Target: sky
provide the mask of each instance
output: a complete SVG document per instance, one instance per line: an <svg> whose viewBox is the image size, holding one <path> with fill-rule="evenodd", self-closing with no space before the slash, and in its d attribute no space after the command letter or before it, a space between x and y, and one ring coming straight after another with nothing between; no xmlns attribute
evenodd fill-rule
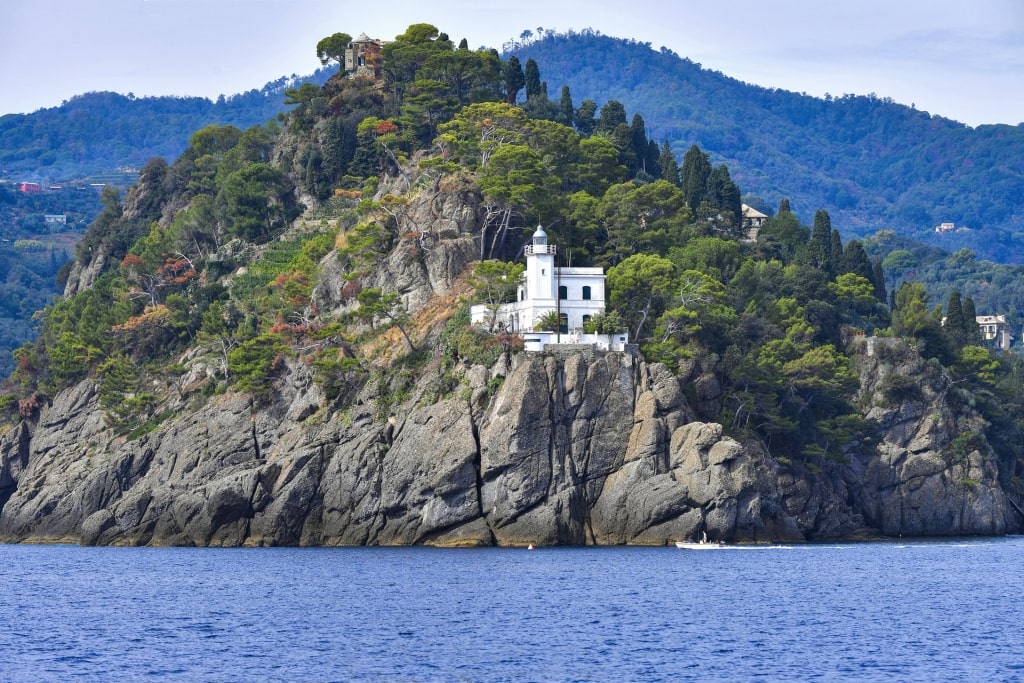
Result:
<svg viewBox="0 0 1024 683"><path fill-rule="evenodd" d="M465 37L471 47L498 47L528 31L593 29L605 35L649 42L655 50L663 46L708 68L749 83L819 96L870 93L971 125L1024 122L1024 0L567 0L516 0L393 0L358 3L344 0L4 0L0 8L0 114L33 112L90 91L112 91L139 96L170 95L215 97L257 88L282 76L310 74L320 66L315 49L317 41L337 31L389 40L413 23L431 23L457 41Z"/></svg>

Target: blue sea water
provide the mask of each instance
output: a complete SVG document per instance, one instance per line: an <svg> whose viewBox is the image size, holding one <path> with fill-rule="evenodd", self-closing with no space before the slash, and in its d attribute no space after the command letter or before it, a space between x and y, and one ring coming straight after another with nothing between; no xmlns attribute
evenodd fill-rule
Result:
<svg viewBox="0 0 1024 683"><path fill-rule="evenodd" d="M443 549L411 548L284 549L83 548L71 546L0 546L0 680L7 681L920 681L1024 681L1024 537L999 539L797 546L701 552L671 548Z"/></svg>

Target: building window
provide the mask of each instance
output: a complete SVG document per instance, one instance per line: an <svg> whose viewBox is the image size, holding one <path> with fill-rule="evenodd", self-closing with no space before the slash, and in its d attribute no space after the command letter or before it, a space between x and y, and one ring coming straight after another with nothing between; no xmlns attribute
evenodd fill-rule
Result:
<svg viewBox="0 0 1024 683"><path fill-rule="evenodd" d="M560 319L560 327L559 332L562 334L567 334L569 330L568 327L568 313L561 313L559 317Z"/></svg>
<svg viewBox="0 0 1024 683"><path fill-rule="evenodd" d="M591 300L592 296L591 291L591 286L583 286L582 291L582 300Z"/></svg>
<svg viewBox="0 0 1024 683"><path fill-rule="evenodd" d="M559 298L560 300L564 300L568 299L567 286L559 286L558 290Z"/></svg>
<svg viewBox="0 0 1024 683"><path fill-rule="evenodd" d="M591 315L586 315L586 314L582 316L582 324L585 332L587 332L588 327L591 321L592 317Z"/></svg>

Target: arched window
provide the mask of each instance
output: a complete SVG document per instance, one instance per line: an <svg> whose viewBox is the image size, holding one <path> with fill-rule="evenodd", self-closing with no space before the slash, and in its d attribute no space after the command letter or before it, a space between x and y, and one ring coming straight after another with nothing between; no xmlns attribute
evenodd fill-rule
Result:
<svg viewBox="0 0 1024 683"><path fill-rule="evenodd" d="M592 319L592 315L586 315L586 314L582 316L582 324L585 332L587 332L590 323Z"/></svg>
<svg viewBox="0 0 1024 683"><path fill-rule="evenodd" d="M591 286L583 286L582 291L582 300L591 300L592 296L591 291Z"/></svg>
<svg viewBox="0 0 1024 683"><path fill-rule="evenodd" d="M559 286L559 299L564 300L568 299L567 286L561 285L563 286Z"/></svg>
<svg viewBox="0 0 1024 683"><path fill-rule="evenodd" d="M559 317L560 317L560 328L559 332L562 334L567 334L569 330L568 327L568 313L561 313Z"/></svg>

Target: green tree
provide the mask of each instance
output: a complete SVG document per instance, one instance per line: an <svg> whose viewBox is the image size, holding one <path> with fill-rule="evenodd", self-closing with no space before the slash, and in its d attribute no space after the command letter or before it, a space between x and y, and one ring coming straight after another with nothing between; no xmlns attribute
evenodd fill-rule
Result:
<svg viewBox="0 0 1024 683"><path fill-rule="evenodd" d="M832 231L830 217L826 210L818 210L815 214L810 241L807 249L807 253L810 266L828 273L832 262L832 256L831 252L832 240L831 235Z"/></svg>
<svg viewBox="0 0 1024 683"><path fill-rule="evenodd" d="M526 61L524 76L524 82L526 97L528 101L531 99L541 96L541 83L539 67L534 59L530 58Z"/></svg>
<svg viewBox="0 0 1024 683"><path fill-rule="evenodd" d="M381 289L375 288L361 290L357 297L359 306L353 313L354 318L373 327L379 322L386 322L398 328L412 352L417 350L408 333L409 318L401 297L397 292L384 293Z"/></svg>
<svg viewBox="0 0 1024 683"><path fill-rule="evenodd" d="M590 99L585 99L575 113L573 120L573 124L579 134L584 137L589 137L595 130L597 122L595 117L597 112L597 103Z"/></svg>
<svg viewBox="0 0 1024 683"><path fill-rule="evenodd" d="M510 262L490 260L478 262L469 283L475 290L477 301L486 305L490 314L488 327L490 331L494 331L497 313L501 305L514 300L524 270L526 265Z"/></svg>
<svg viewBox="0 0 1024 683"><path fill-rule="evenodd" d="M964 339L965 345L982 346L983 342L980 328L977 322L977 315L975 303L971 297L966 297L963 301L964 333Z"/></svg>
<svg viewBox="0 0 1024 683"><path fill-rule="evenodd" d="M563 85L561 89L559 108L559 115L557 121L565 125L572 126L573 124L575 110L568 85Z"/></svg>
<svg viewBox="0 0 1024 683"><path fill-rule="evenodd" d="M630 256L607 272L607 283L611 293L609 301L612 309L619 313L629 327L632 339L638 342L645 338L645 327L649 319L657 319L673 296L676 288L675 268L670 260L657 256L643 253Z"/></svg>
<svg viewBox="0 0 1024 683"><path fill-rule="evenodd" d="M660 172L660 178L679 186L681 182L680 175L680 168L677 160L667 140L665 140L661 148L659 156Z"/></svg>
<svg viewBox="0 0 1024 683"><path fill-rule="evenodd" d="M526 82L521 63L517 57L513 55L509 59L505 64L503 69L504 83L506 94L506 104L515 105L519 92L525 86Z"/></svg>
<svg viewBox="0 0 1024 683"><path fill-rule="evenodd" d="M247 166L229 176L218 194L217 201L220 215L229 231L238 236L251 240L263 240L268 238L276 231L284 227L293 216L288 183L285 176L278 170L264 162Z"/></svg>
<svg viewBox="0 0 1024 683"><path fill-rule="evenodd" d="M320 40L316 45L317 57L324 66L333 61L345 67L345 53L352 40L350 34L338 32L331 35Z"/></svg>
<svg viewBox="0 0 1024 683"><path fill-rule="evenodd" d="M960 349L965 345L967 336L966 323L959 291L953 290L950 294L946 309L946 314L943 326L946 335L954 349Z"/></svg>
<svg viewBox="0 0 1024 683"><path fill-rule="evenodd" d="M696 145L692 145L684 156L681 172L682 189L687 203L693 215L697 215L701 203L705 201L709 179L713 170L708 156Z"/></svg>

